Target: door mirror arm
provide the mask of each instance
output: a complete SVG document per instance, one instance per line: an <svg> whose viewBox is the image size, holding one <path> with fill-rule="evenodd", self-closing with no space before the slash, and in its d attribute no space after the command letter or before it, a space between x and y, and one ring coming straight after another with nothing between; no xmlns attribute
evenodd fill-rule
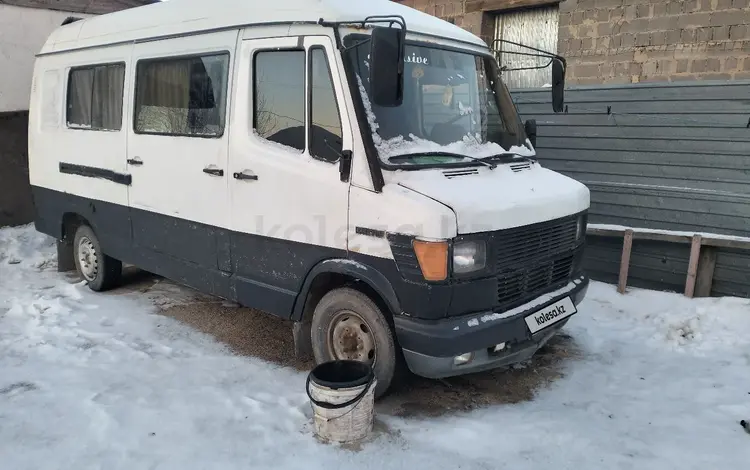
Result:
<svg viewBox="0 0 750 470"><path fill-rule="evenodd" d="M341 182L349 182L351 170L352 156L352 150L345 150L341 152L339 165L340 177Z"/></svg>
<svg viewBox="0 0 750 470"><path fill-rule="evenodd" d="M535 119L530 119L525 121L524 128L526 134L528 138L531 143L532 147L536 148L537 138L537 125Z"/></svg>

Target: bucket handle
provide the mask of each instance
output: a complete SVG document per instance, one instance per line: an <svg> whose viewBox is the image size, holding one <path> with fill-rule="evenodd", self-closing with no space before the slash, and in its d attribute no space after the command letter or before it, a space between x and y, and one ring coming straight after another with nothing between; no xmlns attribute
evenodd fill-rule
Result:
<svg viewBox="0 0 750 470"><path fill-rule="evenodd" d="M365 396L369 391L374 381L374 373L372 369L368 375L368 379L366 385L363 389L357 396L346 402L341 404L332 404L319 401L313 398L310 392L311 373L308 374L306 382L306 393L311 402L315 405L322 408L332 410L345 408L349 406L358 404Z"/></svg>

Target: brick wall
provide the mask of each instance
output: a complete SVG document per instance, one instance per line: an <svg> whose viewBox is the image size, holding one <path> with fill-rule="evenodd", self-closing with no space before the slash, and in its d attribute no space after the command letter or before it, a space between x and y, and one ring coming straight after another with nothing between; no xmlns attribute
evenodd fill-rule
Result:
<svg viewBox="0 0 750 470"><path fill-rule="evenodd" d="M569 60L568 79L569 84L630 83L646 81L712 80L750 79L750 0L562 0L560 4L559 52ZM488 41L492 40L495 14L500 11L552 3L544 0L395 0L403 4L439 17L464 28Z"/></svg>
<svg viewBox="0 0 750 470"><path fill-rule="evenodd" d="M632 83L646 81L706 80L711 79L723 80L750 78L750 0L565 0L560 5L559 52L569 60L569 82L582 84L605 83Z"/></svg>
<svg viewBox="0 0 750 470"><path fill-rule="evenodd" d="M486 36L482 38L486 40L491 39L493 25L485 25L484 32L482 26L483 21L490 21L489 15L484 15L481 10L467 11L467 4L476 3L471 1L463 0L393 0L402 4L438 17L463 28L479 36Z"/></svg>

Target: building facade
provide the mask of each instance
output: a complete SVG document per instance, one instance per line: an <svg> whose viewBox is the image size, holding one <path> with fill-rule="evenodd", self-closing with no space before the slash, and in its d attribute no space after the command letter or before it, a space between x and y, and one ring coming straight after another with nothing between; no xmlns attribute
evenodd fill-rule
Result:
<svg viewBox="0 0 750 470"><path fill-rule="evenodd" d="M71 16L81 18L151 3L159 0L0 0L0 226L28 223L33 219L33 207L28 179L27 165L28 160L27 149L28 106L35 55L41 48L50 33Z"/></svg>
<svg viewBox="0 0 750 470"><path fill-rule="evenodd" d="M568 59L567 83L572 84L616 84L661 81L750 79L750 0L437 0L394 0L458 25L481 37L490 44L499 39L522 43L557 52ZM549 69L536 72L509 73L506 80L512 88L542 87L549 79ZM499 57L501 64L515 66L530 59L507 55ZM513 49L506 44L505 49Z"/></svg>

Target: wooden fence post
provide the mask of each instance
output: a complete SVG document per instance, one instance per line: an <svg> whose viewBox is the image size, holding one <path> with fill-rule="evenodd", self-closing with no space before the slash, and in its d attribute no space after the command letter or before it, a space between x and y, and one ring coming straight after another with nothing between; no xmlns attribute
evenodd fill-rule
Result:
<svg viewBox="0 0 750 470"><path fill-rule="evenodd" d="M685 296L690 298L694 297L698 266L700 257L702 236L697 234L693 236L692 241L688 269L685 287Z"/></svg>
<svg viewBox="0 0 750 470"><path fill-rule="evenodd" d="M620 294L624 294L626 289L627 283L630 260L632 250L633 230L629 229L625 231L623 242L623 246L621 258L618 285L618 291Z"/></svg>
<svg viewBox="0 0 750 470"><path fill-rule="evenodd" d="M717 257L717 248L710 246L702 246L701 253L698 265L695 293L695 297L710 297L712 288L713 279Z"/></svg>

